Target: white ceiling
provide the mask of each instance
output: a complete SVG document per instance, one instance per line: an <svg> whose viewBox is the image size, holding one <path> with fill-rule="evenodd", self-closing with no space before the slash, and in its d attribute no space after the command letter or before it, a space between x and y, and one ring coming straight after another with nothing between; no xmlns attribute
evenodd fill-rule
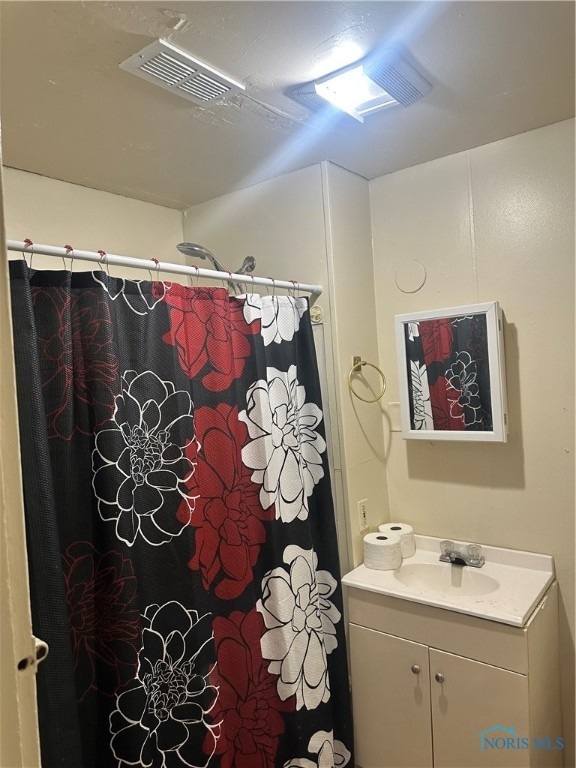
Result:
<svg viewBox="0 0 576 768"><path fill-rule="evenodd" d="M574 116L574 2L535 1L453 2L333 2L266 0L251 2L43 2L0 2L1 44L2 147L5 165L181 209L265 179L328 159L368 179ZM403 45L435 88L429 96L409 108L395 107L368 118L363 125L346 116L328 121L287 97L286 90L349 62L343 56L357 58L392 41ZM120 62L161 36L246 85L245 94L211 107L198 107L117 68Z"/></svg>

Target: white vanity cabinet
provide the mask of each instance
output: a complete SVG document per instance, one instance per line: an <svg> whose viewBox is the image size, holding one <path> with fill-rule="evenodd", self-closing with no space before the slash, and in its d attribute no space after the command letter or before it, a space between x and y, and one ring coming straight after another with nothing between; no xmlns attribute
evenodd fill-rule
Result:
<svg viewBox="0 0 576 768"><path fill-rule="evenodd" d="M354 588L348 588L349 638L357 768L459 768L562 767L562 750L554 748L561 733L559 677L557 638L557 583L553 584L539 603L525 627L517 627Z"/></svg>

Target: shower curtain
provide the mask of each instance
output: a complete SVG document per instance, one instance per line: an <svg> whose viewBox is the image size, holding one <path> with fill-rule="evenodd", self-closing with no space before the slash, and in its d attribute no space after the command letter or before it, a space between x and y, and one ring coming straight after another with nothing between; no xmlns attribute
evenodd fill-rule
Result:
<svg viewBox="0 0 576 768"><path fill-rule="evenodd" d="M336 540L318 377L306 298L249 295L231 298L223 288L190 288L174 283L121 280L100 272L30 271L24 260L10 263L25 502L34 632L51 646L48 658L37 672L43 768L154 766L158 768L309 768L353 765L351 719Z"/></svg>

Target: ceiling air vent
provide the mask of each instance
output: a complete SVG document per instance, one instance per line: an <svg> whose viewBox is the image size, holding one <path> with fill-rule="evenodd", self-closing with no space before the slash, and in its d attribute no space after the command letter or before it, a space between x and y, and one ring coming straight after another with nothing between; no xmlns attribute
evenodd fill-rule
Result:
<svg viewBox="0 0 576 768"><path fill-rule="evenodd" d="M235 94L244 91L244 86L188 54L165 40L158 40L118 65L123 69L188 100L200 105L205 105Z"/></svg>

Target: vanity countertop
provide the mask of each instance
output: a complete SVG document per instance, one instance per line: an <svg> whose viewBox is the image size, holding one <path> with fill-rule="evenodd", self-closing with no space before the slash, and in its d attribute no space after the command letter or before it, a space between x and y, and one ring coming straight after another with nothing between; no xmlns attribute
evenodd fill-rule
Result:
<svg viewBox="0 0 576 768"><path fill-rule="evenodd" d="M481 569L439 562L441 538L415 534L416 552L414 556L404 559L400 568L386 571L371 569L361 565L344 576L342 581L346 586L386 595L409 601L421 603L518 627L524 626L541 598L554 580L553 556L482 545L485 562ZM457 546L465 547L466 543L454 541Z"/></svg>

